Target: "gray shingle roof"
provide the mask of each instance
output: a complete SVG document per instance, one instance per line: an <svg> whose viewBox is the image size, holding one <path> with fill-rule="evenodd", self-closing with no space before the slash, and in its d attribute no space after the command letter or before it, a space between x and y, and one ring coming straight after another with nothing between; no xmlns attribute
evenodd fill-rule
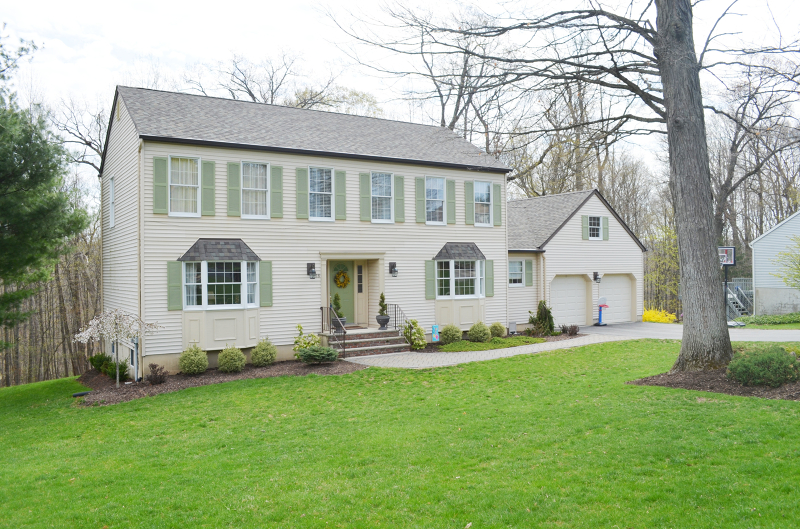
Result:
<svg viewBox="0 0 800 529"><path fill-rule="evenodd" d="M516 200L508 202L508 250L529 250L538 249L552 237L579 207L593 194L594 190L581 191Z"/></svg>
<svg viewBox="0 0 800 529"><path fill-rule="evenodd" d="M435 260L485 260L485 257L476 244L471 242L466 243L452 242L447 242L433 259Z"/></svg>
<svg viewBox="0 0 800 529"><path fill-rule="evenodd" d="M390 160L427 165L477 169L498 172L508 172L508 168L447 128L374 118L178 93L118 86L117 90L132 118L139 136L145 139L172 139L190 143L228 145L246 148L381 160Z"/></svg>
<svg viewBox="0 0 800 529"><path fill-rule="evenodd" d="M240 239L209 239L201 238L181 257L177 260L182 261L260 261L261 259Z"/></svg>

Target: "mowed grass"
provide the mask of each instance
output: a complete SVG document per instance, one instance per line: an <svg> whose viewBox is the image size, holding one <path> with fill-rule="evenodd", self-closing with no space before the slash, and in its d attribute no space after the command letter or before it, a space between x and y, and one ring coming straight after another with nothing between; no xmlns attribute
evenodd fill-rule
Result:
<svg viewBox="0 0 800 529"><path fill-rule="evenodd" d="M490 350L542 343L546 341L544 338L531 337L525 336L511 336L509 337L493 337L487 342L473 342L466 340L462 340L448 344L439 346L439 352L456 352L473 351Z"/></svg>
<svg viewBox="0 0 800 529"><path fill-rule="evenodd" d="M800 329L800 323L787 323L783 324L765 324L763 325L747 324L744 328L751 329L786 330L795 330Z"/></svg>
<svg viewBox="0 0 800 529"><path fill-rule="evenodd" d="M797 522L800 469L800 404L663 388L625 385L625 381L666 371L675 360L680 343L642 339L423 371L367 369L348 376L280 378L241 381L192 389L107 407L78 408L69 394L83 388L69 379L0 390L0 527L466 527L639 527L794 527Z"/></svg>

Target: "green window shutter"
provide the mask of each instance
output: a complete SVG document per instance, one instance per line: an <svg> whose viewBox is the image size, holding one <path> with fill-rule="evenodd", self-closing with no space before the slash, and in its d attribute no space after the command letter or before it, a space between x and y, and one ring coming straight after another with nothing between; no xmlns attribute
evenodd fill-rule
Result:
<svg viewBox="0 0 800 529"><path fill-rule="evenodd" d="M201 209L201 214L204 216L215 216L215 162L211 161L202 161L202 186Z"/></svg>
<svg viewBox="0 0 800 529"><path fill-rule="evenodd" d="M395 175L394 180L394 218L395 222L404 222L405 220L404 181L404 176L399 175Z"/></svg>
<svg viewBox="0 0 800 529"><path fill-rule="evenodd" d="M533 264L532 260L525 260L525 286L529 287L533 285Z"/></svg>
<svg viewBox="0 0 800 529"><path fill-rule="evenodd" d="M167 158L161 158L155 157L153 160L153 183L154 187L153 206L153 213L162 214L168 214L168 162Z"/></svg>
<svg viewBox="0 0 800 529"><path fill-rule="evenodd" d="M182 279L182 262L178 261L168 261L167 264L168 286L168 310L172 311L177 310L183 310Z"/></svg>
<svg viewBox="0 0 800 529"><path fill-rule="evenodd" d="M335 220L346 220L346 171L335 171L334 174L335 208Z"/></svg>
<svg viewBox="0 0 800 529"><path fill-rule="evenodd" d="M486 283L485 290L485 297L494 297L494 273L493 260L485 260L485 279Z"/></svg>
<svg viewBox="0 0 800 529"><path fill-rule="evenodd" d="M359 173L359 187L360 219L362 221L371 221L371 178L370 173Z"/></svg>
<svg viewBox="0 0 800 529"><path fill-rule="evenodd" d="M296 218L301 219L309 219L309 189L308 168L296 168Z"/></svg>
<svg viewBox="0 0 800 529"><path fill-rule="evenodd" d="M230 216L237 217L241 216L241 180L240 171L241 167L239 163L228 163L227 194L228 200L227 215Z"/></svg>
<svg viewBox="0 0 800 529"><path fill-rule="evenodd" d="M281 166L270 166L271 179L270 184L270 218L283 218L283 171Z"/></svg>
<svg viewBox="0 0 800 529"><path fill-rule="evenodd" d="M465 223L468 225L474 225L474 181L465 181Z"/></svg>
<svg viewBox="0 0 800 529"><path fill-rule="evenodd" d="M582 239L584 240L588 240L589 238L589 218L587 215L583 215L582 218Z"/></svg>
<svg viewBox="0 0 800 529"><path fill-rule="evenodd" d="M492 197L493 215L493 226L500 226L502 219L502 201L501 184L494 184L493 187Z"/></svg>
<svg viewBox="0 0 800 529"><path fill-rule="evenodd" d="M273 306L273 290L272 267L272 261L259 261L259 289L260 307L269 307Z"/></svg>
<svg viewBox="0 0 800 529"><path fill-rule="evenodd" d="M416 217L416 223L426 223L425 194L425 178L415 178L415 195Z"/></svg>
<svg viewBox="0 0 800 529"><path fill-rule="evenodd" d="M446 198L447 206L446 204L447 212L447 224L455 224L456 220L456 212L455 203L456 199L455 184L455 180L448 179L446 182Z"/></svg>
<svg viewBox="0 0 800 529"><path fill-rule="evenodd" d="M436 262L432 260L428 261L425 261L425 299L436 299L436 283L435 279L436 269Z"/></svg>
<svg viewBox="0 0 800 529"><path fill-rule="evenodd" d="M602 235L602 239L605 240L609 240L609 233L608 218L607 216L603 216L602 218L601 216Z"/></svg>

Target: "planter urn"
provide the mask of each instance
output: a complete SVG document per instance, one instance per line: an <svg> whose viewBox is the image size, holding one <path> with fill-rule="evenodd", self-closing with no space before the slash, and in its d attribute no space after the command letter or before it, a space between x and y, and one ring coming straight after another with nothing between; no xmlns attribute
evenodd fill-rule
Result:
<svg viewBox="0 0 800 529"><path fill-rule="evenodd" d="M376 319L380 326L379 330L387 330L387 325L390 321L390 317L387 315L377 315Z"/></svg>

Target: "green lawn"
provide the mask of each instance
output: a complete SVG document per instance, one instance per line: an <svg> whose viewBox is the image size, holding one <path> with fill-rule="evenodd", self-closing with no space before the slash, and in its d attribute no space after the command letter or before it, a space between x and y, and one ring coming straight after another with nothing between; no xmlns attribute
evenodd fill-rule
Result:
<svg viewBox="0 0 800 529"><path fill-rule="evenodd" d="M0 527L466 527L639 527L791 527L797 524L800 475L800 402L762 400L663 388L624 385L624 381L668 370L676 357L680 343L648 340L607 344L433 370L381 370L372 368L345 376L261 379L195 388L109 407L77 408L69 394L82 388L70 379L0 390Z"/></svg>
<svg viewBox="0 0 800 529"><path fill-rule="evenodd" d="M488 342L471 342L467 340L462 340L445 345L439 345L439 351L444 352L453 352L472 351L491 350L533 344L542 343L546 341L544 338L539 338L524 336L511 336L509 337L494 337Z"/></svg>
<svg viewBox="0 0 800 529"><path fill-rule="evenodd" d="M800 329L800 323L786 323L784 324L766 324L762 325L748 324L744 328L751 329L759 329L782 330L795 330Z"/></svg>

